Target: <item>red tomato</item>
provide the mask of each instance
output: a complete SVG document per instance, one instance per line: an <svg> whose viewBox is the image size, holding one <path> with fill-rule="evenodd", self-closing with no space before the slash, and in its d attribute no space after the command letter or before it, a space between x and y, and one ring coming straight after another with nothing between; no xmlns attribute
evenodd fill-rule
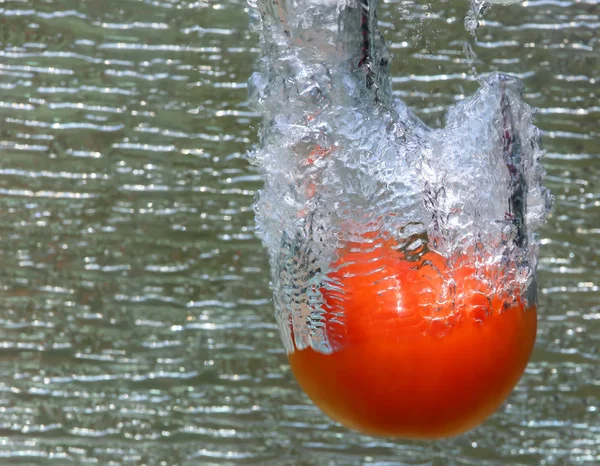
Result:
<svg viewBox="0 0 600 466"><path fill-rule="evenodd" d="M459 257L451 268L442 256L433 252L426 253L420 262L410 262L388 242L369 246L354 244L341 251L329 277L337 286L323 288L326 331L336 350L331 354L323 354L311 349L295 350L289 357L292 370L300 385L317 406L332 418L349 427L369 434L419 439L430 439L457 435L479 424L494 412L510 393L524 371L534 344L536 332L536 311L534 306L527 308L520 297L501 297L492 291L500 274L499 265L475 269L472 256Z"/></svg>

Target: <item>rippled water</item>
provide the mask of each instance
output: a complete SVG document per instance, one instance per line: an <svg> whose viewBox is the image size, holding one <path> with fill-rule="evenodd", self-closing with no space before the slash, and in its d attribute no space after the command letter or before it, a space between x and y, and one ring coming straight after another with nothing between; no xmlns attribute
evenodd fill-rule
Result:
<svg viewBox="0 0 600 466"><path fill-rule="evenodd" d="M362 436L338 426L318 411L299 390L289 371L273 316L266 255L255 236L251 203L261 181L243 157L254 140L258 119L247 110L245 85L258 51L241 0L223 2L26 0L0 3L0 223L2 268L0 322L0 464L279 465L592 465L600 461L600 174L600 5L597 0L575 2L542 0L490 9L473 45L477 71L504 70L524 78L527 102L539 108L537 122L545 136L547 184L556 196L554 213L543 230L540 270L540 326L536 350L527 373L507 404L485 425L457 439L431 443L390 441ZM464 52L466 2L455 0L424 5L404 1L382 5L379 19L394 55L394 91L433 126L442 119L445 106L471 93L475 87Z"/></svg>

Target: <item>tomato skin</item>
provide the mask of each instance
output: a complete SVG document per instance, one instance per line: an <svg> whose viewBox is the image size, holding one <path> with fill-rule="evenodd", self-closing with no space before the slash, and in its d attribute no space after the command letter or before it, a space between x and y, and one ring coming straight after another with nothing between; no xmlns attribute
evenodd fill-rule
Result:
<svg viewBox="0 0 600 466"><path fill-rule="evenodd" d="M328 336L337 349L331 354L322 354L310 348L295 351L288 356L291 368L300 385L317 406L332 418L349 427L369 434L417 439L428 439L455 436L481 423L497 409L510 393L524 371L534 345L537 322L535 307L526 308L519 296L510 304L491 294L488 283L474 278L475 271L467 256L447 273L445 259L434 253L426 253L420 265L406 260L388 244L372 250L359 246L348 252L343 252L330 277L338 285L322 291L325 303ZM458 297L448 302L441 297L443 280L450 278L455 282ZM483 277L495 278L494 269L483 271Z"/></svg>

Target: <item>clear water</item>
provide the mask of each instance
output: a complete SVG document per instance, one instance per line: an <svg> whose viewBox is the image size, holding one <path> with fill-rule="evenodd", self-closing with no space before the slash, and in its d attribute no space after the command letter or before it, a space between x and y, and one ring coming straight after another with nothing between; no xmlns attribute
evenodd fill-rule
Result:
<svg viewBox="0 0 600 466"><path fill-rule="evenodd" d="M259 232L270 254L275 306L286 351L311 347L326 354L336 350L335 336L323 324L327 314L321 290L343 286L329 278L340 251L352 244L391 239L409 260L419 263L424 251L432 250L447 258L450 271L462 254L472 255L477 269L493 266L499 269L491 295L526 298L529 289L535 287L538 241L535 231L544 221L551 204L550 194L543 188L538 129L532 123L532 109L520 99L521 83L517 78L495 72L481 78L480 87L474 95L449 108L442 128L430 129L407 109L403 101L392 98L388 65L391 56L377 29L377 3L267 0L249 4L261 39L260 70L250 79L250 94L264 119L260 145L250 154L266 180L256 205ZM462 299L452 280L445 278L440 300L449 303ZM334 319L344 321L344 304L340 304ZM425 318L439 320L434 309ZM419 264L441 275L433 265ZM475 18L482 8L474 2ZM382 273L393 276L393 269Z"/></svg>
<svg viewBox="0 0 600 466"><path fill-rule="evenodd" d="M483 18L475 40L463 29L467 2L383 3L380 12L381 29L393 54L391 90L431 127L441 127L447 106L475 93L477 86L464 53L464 43L471 40L477 72L504 71L518 76L525 85L524 101L539 109L534 121L543 133L547 185L555 196L554 211L542 229L538 279L540 326L536 349L526 374L506 405L483 426L457 439L431 443L390 441L362 436L332 423L306 399L291 376L273 315L267 255L255 235L252 202L261 184L258 172L243 156L255 141L260 116L248 109L246 83L258 55L257 36L249 31L243 1L103 1L3 2L0 54L0 165L2 261L0 328L0 463L24 465L69 464L201 465L226 464L313 465L594 465L600 460L599 296L598 251L600 247L600 139L598 89L600 12L598 2L531 2L504 7L493 5Z"/></svg>

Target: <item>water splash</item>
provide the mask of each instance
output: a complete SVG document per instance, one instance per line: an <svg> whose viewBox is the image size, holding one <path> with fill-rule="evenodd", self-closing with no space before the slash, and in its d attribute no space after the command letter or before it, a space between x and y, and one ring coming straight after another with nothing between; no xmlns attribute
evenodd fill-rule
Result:
<svg viewBox="0 0 600 466"><path fill-rule="evenodd" d="M464 20L464 24L466 31L470 33L471 36L475 37L480 24L479 21L485 13L489 8L493 2L482 0L471 0L469 10L468 10Z"/></svg>
<svg viewBox="0 0 600 466"><path fill-rule="evenodd" d="M480 25L480 21L489 10L492 4L509 5L521 2L522 0L470 0L470 5L464 19L464 24L465 30L471 35L471 39L464 42L464 52L473 75L477 74L475 64L477 56L474 50L472 40L477 39L477 32Z"/></svg>
<svg viewBox="0 0 600 466"><path fill-rule="evenodd" d="M450 261L462 251L477 251L477 267L494 262L505 264L506 272L494 287L493 293L534 300L537 241L534 230L544 221L551 198L541 185L539 133L532 123L532 109L521 100L521 84L517 79L498 73L481 78L481 87L472 97L448 109L445 128L429 129L400 101L392 98L388 68L391 57L377 28L377 2L369 0L252 0L249 4L256 29L260 32L263 55L258 70L249 81L250 97L264 117L259 147L250 154L251 160L261 167L265 183L255 205L258 231L270 254L275 306L286 351L311 347L325 354L336 350L340 342L325 329L323 290L337 287L328 277L341 249L351 244L390 241L410 260L418 261L425 251L434 250ZM449 286L445 299L454 300L456 291Z"/></svg>

